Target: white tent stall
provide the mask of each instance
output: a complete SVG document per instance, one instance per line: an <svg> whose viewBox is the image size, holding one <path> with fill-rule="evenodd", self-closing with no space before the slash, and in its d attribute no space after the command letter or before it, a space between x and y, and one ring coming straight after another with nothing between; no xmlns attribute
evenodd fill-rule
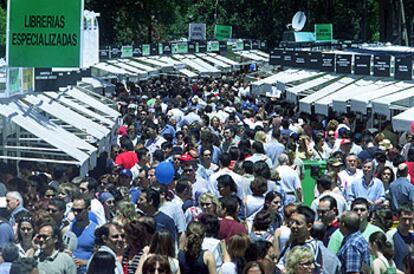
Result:
<svg viewBox="0 0 414 274"><path fill-rule="evenodd" d="M216 59L223 62L228 64L231 65L234 71L239 71L240 69L240 63L239 63L224 56L214 53L207 53L207 55Z"/></svg>
<svg viewBox="0 0 414 274"><path fill-rule="evenodd" d="M319 90L304 98L299 100L299 106L300 110L304 112L311 113L311 108L312 104L320 99L333 93L340 89L344 88L346 86L351 84L359 79L359 77L355 76L349 76L347 77L343 77L339 79L335 82Z"/></svg>
<svg viewBox="0 0 414 274"><path fill-rule="evenodd" d="M328 82L341 78L341 76L333 74L324 74L326 75L321 75L321 76L298 85L292 87L288 86L286 88L286 97L287 101L294 103L298 103L297 102L300 97L305 97L313 93L317 87L322 85Z"/></svg>
<svg viewBox="0 0 414 274"><path fill-rule="evenodd" d="M41 94L31 94L24 97L20 100L31 105L31 107L41 112L45 112L47 117L53 118L55 123L63 127L88 142L93 142L97 144L99 154L107 149L111 141L111 130L104 126L92 121L69 108L64 106L57 101L52 99L51 98ZM77 129L76 132L73 128ZM96 142L92 141L96 139Z"/></svg>
<svg viewBox="0 0 414 274"><path fill-rule="evenodd" d="M368 91L373 90L377 90L392 84L396 82L395 81L391 79L381 79L376 81L375 81L369 85L362 87L361 86L359 91L350 91L349 93L345 94L341 97L337 97L332 100L332 107L336 112L341 113L346 113L349 105L349 100L356 96L358 96Z"/></svg>
<svg viewBox="0 0 414 274"><path fill-rule="evenodd" d="M248 59L252 60L256 62L269 62L269 58L266 58L262 56L256 54L250 51L234 51L235 54Z"/></svg>
<svg viewBox="0 0 414 274"><path fill-rule="evenodd" d="M410 132L411 130L411 125L414 120L414 107L413 107L393 117L392 120L393 129L397 131L406 132Z"/></svg>
<svg viewBox="0 0 414 274"><path fill-rule="evenodd" d="M31 107L20 101L13 101L0 103L0 114L3 118L2 143L0 147L0 159L19 161L23 160L28 161L53 163L57 163L69 165L75 165L79 167L81 175L86 175L88 170L96 166L97 151L96 147L88 143L51 121Z"/></svg>
<svg viewBox="0 0 414 274"><path fill-rule="evenodd" d="M311 77L315 77L324 73L313 71L301 70L293 69L289 69L284 71L280 72L266 78L262 79L256 81L251 84L251 94L262 94L270 92L274 89L281 91L285 91L288 83L292 82L306 79Z"/></svg>
<svg viewBox="0 0 414 274"><path fill-rule="evenodd" d="M199 54L195 55L208 62L213 64L216 67L220 69L220 71L225 72L231 72L232 70L232 66L222 61L203 53L199 53Z"/></svg>
<svg viewBox="0 0 414 274"><path fill-rule="evenodd" d="M319 114L328 115L330 106L332 106L334 100L338 98L349 98L354 96L358 97L357 96L367 90L372 88L375 82L375 78L371 77L367 77L359 80L345 87L318 100L314 103L315 109L315 113ZM334 107L333 110L337 110Z"/></svg>
<svg viewBox="0 0 414 274"><path fill-rule="evenodd" d="M406 89L412 86L414 84L406 81L401 82L395 82L394 84L386 86L376 90L368 90L362 94L358 94L358 96L350 99L351 110L357 112L364 114L367 114L367 110L371 105L371 101L375 99Z"/></svg>
<svg viewBox="0 0 414 274"><path fill-rule="evenodd" d="M161 67L159 68L163 71L170 71L174 69L174 66L166 62L164 62L159 59L145 57L141 57L136 59L137 60L140 62L149 64L154 66Z"/></svg>
<svg viewBox="0 0 414 274"><path fill-rule="evenodd" d="M392 110L398 110L403 111L409 108L414 106L414 87L408 89L375 99L371 101L372 107L372 112L380 114L386 116L388 120L391 116Z"/></svg>
<svg viewBox="0 0 414 274"><path fill-rule="evenodd" d="M138 59L139 58L135 58L131 59L120 59L120 61L131 66L143 71L147 72L150 77L158 77L160 73L160 68L147 65L137 61Z"/></svg>

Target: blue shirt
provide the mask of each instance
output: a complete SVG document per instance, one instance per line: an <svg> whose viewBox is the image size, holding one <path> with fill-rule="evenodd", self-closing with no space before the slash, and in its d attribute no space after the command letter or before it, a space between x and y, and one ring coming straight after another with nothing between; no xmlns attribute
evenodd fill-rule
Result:
<svg viewBox="0 0 414 274"><path fill-rule="evenodd" d="M74 250L73 255L76 259L77 258L84 260L89 260L93 254L95 241L95 235L94 235L97 224L93 222L90 222L88 226L87 226L81 231L76 230L75 222L72 222L71 226L70 227L70 231L72 231L77 236L78 242L76 250ZM78 273L82 273L86 271L86 266L81 266L83 267L78 267Z"/></svg>
<svg viewBox="0 0 414 274"><path fill-rule="evenodd" d="M369 183L368 185L366 181L364 176L363 178L357 179L352 183L348 192L348 198L351 202L352 201L356 198L357 198L361 197L367 199L369 201L374 202L380 199L385 199L385 192L384 187L382 181L377 178L373 177Z"/></svg>
<svg viewBox="0 0 414 274"><path fill-rule="evenodd" d="M275 167L279 165L278 158L284 151L285 149L284 145L273 139L273 140L265 144L264 146L266 153L267 156L271 159L273 167Z"/></svg>
<svg viewBox="0 0 414 274"><path fill-rule="evenodd" d="M389 192L391 197L391 208L394 213L397 213L399 209L401 204L413 204L414 202L414 186L410 183L408 179L404 177L400 177L390 184L389 188Z"/></svg>
<svg viewBox="0 0 414 274"><path fill-rule="evenodd" d="M361 273L362 268L364 265L369 266L369 256L368 243L359 231L348 235L347 235L342 242L342 246L337 254L340 261L342 265L342 273L346 274L347 273L352 272Z"/></svg>

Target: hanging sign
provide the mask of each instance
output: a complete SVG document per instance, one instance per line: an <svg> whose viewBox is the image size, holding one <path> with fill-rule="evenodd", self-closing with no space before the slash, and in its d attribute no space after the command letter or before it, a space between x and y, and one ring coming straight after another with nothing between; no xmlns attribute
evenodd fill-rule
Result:
<svg viewBox="0 0 414 274"><path fill-rule="evenodd" d="M81 28L83 21L83 0L62 1L50 0L8 0L8 6L9 10L8 14L7 39L7 57L8 65L12 67L79 67L81 64Z"/></svg>

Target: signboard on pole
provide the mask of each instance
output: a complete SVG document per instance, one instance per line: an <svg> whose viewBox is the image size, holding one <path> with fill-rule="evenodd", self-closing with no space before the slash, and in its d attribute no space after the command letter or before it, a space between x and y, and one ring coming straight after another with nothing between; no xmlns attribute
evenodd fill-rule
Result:
<svg viewBox="0 0 414 274"><path fill-rule="evenodd" d="M336 71L337 73L350 74L352 70L352 55L348 54L337 54L336 57Z"/></svg>
<svg viewBox="0 0 414 274"><path fill-rule="evenodd" d="M315 24L315 40L318 41L332 41L333 37L333 29L332 24Z"/></svg>
<svg viewBox="0 0 414 274"><path fill-rule="evenodd" d="M371 73L371 55L355 55L354 73L358 75L370 75Z"/></svg>
<svg viewBox="0 0 414 274"><path fill-rule="evenodd" d="M190 23L189 26L189 36L188 40L193 41L207 40L206 39L206 24L200 23Z"/></svg>
<svg viewBox="0 0 414 274"><path fill-rule="evenodd" d="M220 41L223 40L231 39L232 37L232 26L222 25L215 25L214 34L215 39Z"/></svg>
<svg viewBox="0 0 414 274"><path fill-rule="evenodd" d="M397 80L412 80L412 59L411 55L406 57L396 57L395 60L395 69L394 78Z"/></svg>
<svg viewBox="0 0 414 274"><path fill-rule="evenodd" d="M121 56L121 58L128 58L133 57L133 47L131 46L122 46L121 51L122 51Z"/></svg>
<svg viewBox="0 0 414 274"><path fill-rule="evenodd" d="M219 52L220 48L219 43L218 41L208 41L207 46L207 52Z"/></svg>
<svg viewBox="0 0 414 274"><path fill-rule="evenodd" d="M389 77L390 75L390 56L376 55L374 55L373 70L373 72L374 76L385 77Z"/></svg>
<svg viewBox="0 0 414 274"><path fill-rule="evenodd" d="M142 56L149 56L150 54L150 45L148 44L143 44L142 47Z"/></svg>
<svg viewBox="0 0 414 274"><path fill-rule="evenodd" d="M62 1L50 0L8 0L7 52L7 57L8 65L14 67L79 67L81 64L81 33L83 21L83 0Z"/></svg>

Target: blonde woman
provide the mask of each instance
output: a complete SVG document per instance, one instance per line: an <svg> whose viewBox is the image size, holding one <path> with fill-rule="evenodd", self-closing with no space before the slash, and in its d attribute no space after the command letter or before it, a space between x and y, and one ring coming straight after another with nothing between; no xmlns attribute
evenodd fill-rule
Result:
<svg viewBox="0 0 414 274"><path fill-rule="evenodd" d="M138 215L136 212L135 207L131 202L127 201L122 201L120 202L119 202L116 208L116 215L113 220L113 222L115 222L123 226L132 221L138 219Z"/></svg>
<svg viewBox="0 0 414 274"><path fill-rule="evenodd" d="M302 246L297 246L287 252L285 266L286 270L286 274L312 274L315 268L314 259L314 255L310 249Z"/></svg>

